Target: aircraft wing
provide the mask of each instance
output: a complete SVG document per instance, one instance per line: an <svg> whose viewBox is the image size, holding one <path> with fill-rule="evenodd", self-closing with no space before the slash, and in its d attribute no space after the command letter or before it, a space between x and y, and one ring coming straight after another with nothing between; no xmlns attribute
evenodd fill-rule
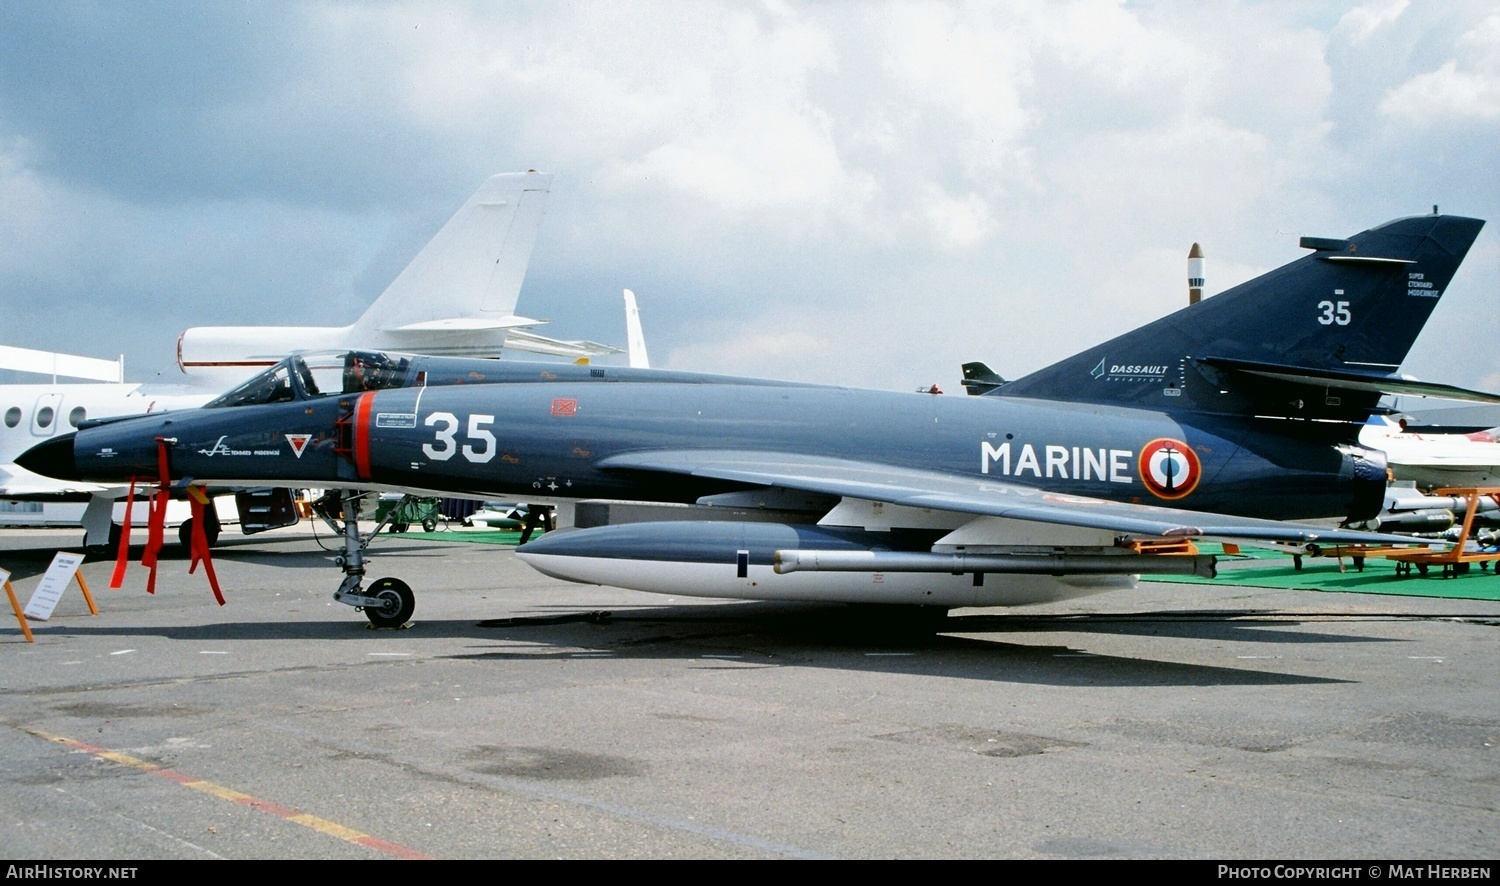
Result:
<svg viewBox="0 0 1500 886"><path fill-rule="evenodd" d="M0 346L0 369L56 376L61 376L115 383L123 382L123 356L118 360L108 360L8 346Z"/></svg>
<svg viewBox="0 0 1500 886"><path fill-rule="evenodd" d="M833 495L899 505L1094 529L1159 538L1213 537L1303 543L1411 544L1409 537L1120 502L1054 492L991 479L829 457L732 450L665 450L628 453L605 458L599 465L605 469L658 472Z"/></svg>
<svg viewBox="0 0 1500 886"><path fill-rule="evenodd" d="M0 500L57 501L81 497L85 499L89 496L109 490L108 486L80 481L61 481L39 475L12 465L0 466Z"/></svg>

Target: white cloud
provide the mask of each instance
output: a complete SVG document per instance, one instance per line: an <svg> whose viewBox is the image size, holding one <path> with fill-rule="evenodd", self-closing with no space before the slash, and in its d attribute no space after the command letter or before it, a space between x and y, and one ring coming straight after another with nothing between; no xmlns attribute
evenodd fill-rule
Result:
<svg viewBox="0 0 1500 886"><path fill-rule="evenodd" d="M1376 0L1349 10L1339 19L1336 30L1346 34L1351 43L1363 43L1378 31L1398 20L1409 4L1409 0Z"/></svg>
<svg viewBox="0 0 1500 886"><path fill-rule="evenodd" d="M955 250L970 247L982 241L994 229L988 206L978 195L971 194L963 198L955 198L946 194L934 192L929 197L924 214L933 244L942 249Z"/></svg>
<svg viewBox="0 0 1500 886"><path fill-rule="evenodd" d="M1447 117L1474 117L1484 119L1500 118L1500 78L1459 70L1456 62L1449 60L1439 70L1414 78L1389 94L1380 107L1381 113L1414 121L1422 121Z"/></svg>
<svg viewBox="0 0 1500 886"><path fill-rule="evenodd" d="M1379 105L1381 113L1401 120L1422 122L1454 118L1473 118L1488 120L1500 118L1500 12L1486 18L1456 41L1454 48L1455 58L1448 59L1437 69L1416 76L1389 92Z"/></svg>

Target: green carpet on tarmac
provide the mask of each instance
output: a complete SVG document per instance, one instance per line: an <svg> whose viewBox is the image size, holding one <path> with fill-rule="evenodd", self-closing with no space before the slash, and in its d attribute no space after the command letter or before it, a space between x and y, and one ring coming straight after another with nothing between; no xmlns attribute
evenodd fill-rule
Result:
<svg viewBox="0 0 1500 886"><path fill-rule="evenodd" d="M1440 567L1432 567L1425 576L1415 572L1398 577L1393 560L1366 559L1363 571L1357 571L1348 556L1341 561L1331 556L1303 558L1303 569L1295 569L1291 556L1280 552L1242 546L1240 555L1224 555L1216 545L1199 545L1202 552L1219 556L1218 577L1211 579L1188 576L1142 576L1144 581L1253 587L1278 589L1500 601L1500 577L1493 568L1481 569L1479 564L1472 564L1468 573L1444 578Z"/></svg>
<svg viewBox="0 0 1500 886"><path fill-rule="evenodd" d="M462 542L508 546L515 546L519 544L521 531L476 530L451 530L428 533L416 531L406 533L407 538L437 541ZM546 533L539 531L533 535L538 538Z"/></svg>

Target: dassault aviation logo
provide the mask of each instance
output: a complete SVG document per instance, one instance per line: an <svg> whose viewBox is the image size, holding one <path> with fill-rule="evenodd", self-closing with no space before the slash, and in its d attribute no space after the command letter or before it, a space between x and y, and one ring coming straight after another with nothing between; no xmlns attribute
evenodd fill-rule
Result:
<svg viewBox="0 0 1500 886"><path fill-rule="evenodd" d="M1146 364L1140 363L1120 364L1107 364L1107 357L1101 357L1100 361L1090 372L1091 377L1097 380L1103 378L1111 380L1148 380L1164 378L1171 366L1165 364Z"/></svg>

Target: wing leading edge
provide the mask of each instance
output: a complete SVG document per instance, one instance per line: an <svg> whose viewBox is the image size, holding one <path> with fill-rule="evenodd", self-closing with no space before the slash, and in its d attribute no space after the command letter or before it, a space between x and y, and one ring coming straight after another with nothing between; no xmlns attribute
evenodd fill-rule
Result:
<svg viewBox="0 0 1500 886"><path fill-rule="evenodd" d="M1302 543L1387 544L1412 542L1409 537L1120 502L1055 492L988 479L829 457L735 450L663 450L628 453L604 458L599 467L612 470L657 472L891 503L897 505L1100 530L1158 538L1223 538Z"/></svg>

